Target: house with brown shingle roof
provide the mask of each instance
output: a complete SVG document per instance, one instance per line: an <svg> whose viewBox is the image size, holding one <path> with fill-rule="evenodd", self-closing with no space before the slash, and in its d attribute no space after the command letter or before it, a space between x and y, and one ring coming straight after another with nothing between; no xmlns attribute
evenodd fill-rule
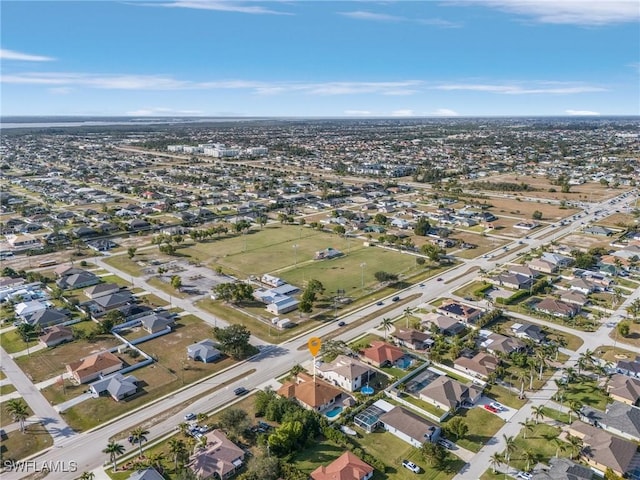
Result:
<svg viewBox="0 0 640 480"><path fill-rule="evenodd" d="M637 453L637 443L619 438L603 430L587 424L579 420L573 422L569 427L569 433L580 438L584 447L581 453L581 458L588 464L603 472L610 468L617 475L622 476L632 470L633 467L640 467L640 454Z"/></svg>
<svg viewBox="0 0 640 480"><path fill-rule="evenodd" d="M187 466L199 479L218 478L224 480L230 477L242 466L245 454L243 450L228 439L224 432L220 429L216 429L205 434L206 440L206 445L202 448L198 449L190 458Z"/></svg>
<svg viewBox="0 0 640 480"><path fill-rule="evenodd" d="M124 364L122 360L112 353L107 351L104 351L85 358L79 361L70 363L66 367L67 370L79 384L86 383L96 379L101 375L107 375L115 372L123 368Z"/></svg>
<svg viewBox="0 0 640 480"><path fill-rule="evenodd" d="M637 405L640 398L640 380L620 374L613 374L609 380L606 388L608 393L612 400L613 400L631 405Z"/></svg>
<svg viewBox="0 0 640 480"><path fill-rule="evenodd" d="M442 375L419 391L419 398L445 411L456 410L461 406L463 402L474 404L481 396L483 389L475 385L467 386L458 381Z"/></svg>
<svg viewBox="0 0 640 480"><path fill-rule="evenodd" d="M375 366L380 367L394 364L404 356L404 353L402 349L398 347L383 341L372 341L370 347L363 350L362 355L363 360Z"/></svg>
<svg viewBox="0 0 640 480"><path fill-rule="evenodd" d="M438 307L436 311L441 314L455 319L466 324L471 324L478 320L484 313L481 309L452 300L447 300Z"/></svg>
<svg viewBox="0 0 640 480"><path fill-rule="evenodd" d="M368 480L373 477L374 470L371 466L349 451L345 451L341 456L326 466L320 466L309 475L312 480Z"/></svg>
<svg viewBox="0 0 640 480"><path fill-rule="evenodd" d="M294 399L303 407L311 410L322 411L340 401L344 393L339 389L318 378L315 378L303 372L297 375L293 381L286 382L278 389L277 393L282 396L289 399Z"/></svg>
<svg viewBox="0 0 640 480"><path fill-rule="evenodd" d="M580 312L580 308L578 305L566 303L552 298L545 298L534 306L535 310L558 317L567 318L571 318Z"/></svg>
<svg viewBox="0 0 640 480"><path fill-rule="evenodd" d="M57 325L47 329L45 333L39 338L40 343L41 343L47 347L52 347L60 344L65 342L73 340L73 332L71 328L66 326L61 325Z"/></svg>
<svg viewBox="0 0 640 480"><path fill-rule="evenodd" d="M486 380L498 367L500 360L494 356L484 352L480 352L471 358L464 356L457 358L454 362L454 368L473 376Z"/></svg>
<svg viewBox="0 0 640 480"><path fill-rule="evenodd" d="M430 334L414 329L398 328L391 334L396 340L399 345L414 350L424 350L430 348L435 343Z"/></svg>

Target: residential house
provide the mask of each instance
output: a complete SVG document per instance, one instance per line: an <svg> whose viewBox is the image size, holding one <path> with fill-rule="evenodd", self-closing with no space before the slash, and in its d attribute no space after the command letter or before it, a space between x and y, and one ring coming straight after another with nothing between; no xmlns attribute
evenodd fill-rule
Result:
<svg viewBox="0 0 640 480"><path fill-rule="evenodd" d="M488 281L496 285L497 285L516 290L522 289L527 290L531 288L533 284L533 280L532 277L517 273L501 273L494 276L489 277Z"/></svg>
<svg viewBox="0 0 640 480"><path fill-rule="evenodd" d="M585 405L580 409L580 419L588 423L615 435L637 442L640 441L640 408L620 402L613 402L607 406L605 411L601 411Z"/></svg>
<svg viewBox="0 0 640 480"><path fill-rule="evenodd" d="M72 329L69 327L61 325L56 325L47 329L44 334L39 337L39 342L47 347L52 347L60 344L65 342L72 341L74 337Z"/></svg>
<svg viewBox="0 0 640 480"><path fill-rule="evenodd" d="M453 318L436 314L437 313L431 313L427 314L416 314L421 320L422 324L429 329L437 328L438 332L450 336L456 335L464 331L465 327L464 325Z"/></svg>
<svg viewBox="0 0 640 480"><path fill-rule="evenodd" d="M136 394L138 389L138 381L136 377L130 375L125 377L120 373L115 373L115 374L99 380L90 384L89 387L94 395L109 394L114 400L119 401Z"/></svg>
<svg viewBox="0 0 640 480"><path fill-rule="evenodd" d="M515 337L517 338L530 340L536 343L540 343L546 340L546 335L538 325L531 324L523 322L521 323L515 323L510 327Z"/></svg>
<svg viewBox="0 0 640 480"><path fill-rule="evenodd" d="M512 274L523 275L529 278L533 279L537 278L540 274L540 272L529 267L530 266L517 264L515 265L510 265L507 267L507 271Z"/></svg>
<svg viewBox="0 0 640 480"><path fill-rule="evenodd" d="M575 278L569 282L569 287L571 291L575 291L587 295L594 292L596 288L594 284L586 279L580 278Z"/></svg>
<svg viewBox="0 0 640 480"><path fill-rule="evenodd" d="M311 376L305 373L299 373L293 380L285 383L278 389L277 393L285 398L294 399L302 406L310 410L322 411L340 401L343 397L343 392L337 388L322 380Z"/></svg>
<svg viewBox="0 0 640 480"><path fill-rule="evenodd" d="M156 313L152 313L151 315L146 315L141 318L141 325L144 330L151 334L153 334L173 327L175 323L174 319L167 316Z"/></svg>
<svg viewBox="0 0 640 480"><path fill-rule="evenodd" d="M87 246L93 250L101 252L110 250L118 245L111 240L107 239L99 239L87 242Z"/></svg>
<svg viewBox="0 0 640 480"><path fill-rule="evenodd" d="M592 235L603 236L609 237L609 236L613 235L614 231L609 229L608 228L597 225L590 225L592 226L585 227L583 230L584 233Z"/></svg>
<svg viewBox="0 0 640 480"><path fill-rule="evenodd" d="M101 283L85 289L82 293L90 299L94 299L106 295L115 293L120 290L120 286L114 283Z"/></svg>
<svg viewBox="0 0 640 480"><path fill-rule="evenodd" d="M640 378L640 356L636 356L635 360L618 360L615 368L617 373L632 377Z"/></svg>
<svg viewBox="0 0 640 480"><path fill-rule="evenodd" d="M14 307L14 311L17 316L25 320L30 316L38 312L43 311L50 308L50 302L45 302L38 300L34 300L30 301L17 303Z"/></svg>
<svg viewBox="0 0 640 480"><path fill-rule="evenodd" d="M101 313L116 309L125 305L135 302L135 299L128 290L120 290L118 292L101 296L91 301L89 309L97 313Z"/></svg>
<svg viewBox="0 0 640 480"><path fill-rule="evenodd" d="M458 302L454 300L447 300L438 307L436 311L441 314L455 319L465 324L474 324L484 313L481 309Z"/></svg>
<svg viewBox="0 0 640 480"><path fill-rule="evenodd" d="M353 392L368 384L371 378L376 375L376 371L366 364L354 358L344 355L338 355L335 360L329 363L323 363L316 367L319 375L328 381L348 391Z"/></svg>
<svg viewBox="0 0 640 480"><path fill-rule="evenodd" d="M187 467L200 479L208 479L213 478L223 480L230 478L243 464L245 454L244 450L233 443L222 430L216 429L205 434L206 442L203 448L199 448L190 458Z"/></svg>
<svg viewBox="0 0 640 480"><path fill-rule="evenodd" d="M75 381L79 384L87 383L100 377L117 371L123 368L124 363L117 356L110 352L104 351L90 356L78 361L70 363L66 367L67 371L72 375Z"/></svg>
<svg viewBox="0 0 640 480"><path fill-rule="evenodd" d="M41 249L42 245L41 240L34 236L30 234L14 235L16 234L10 234L5 236L8 243L13 251L24 251L32 249Z"/></svg>
<svg viewBox="0 0 640 480"><path fill-rule="evenodd" d="M449 377L442 375L419 391L419 398L447 412L452 410L456 410L464 403L471 404L475 404L482 394L483 389L475 385L467 386Z"/></svg>
<svg viewBox="0 0 640 480"><path fill-rule="evenodd" d="M260 281L265 284L271 287L279 287L286 284L286 282L281 279L281 278L273 276L274 275L265 274L261 276Z"/></svg>
<svg viewBox="0 0 640 480"><path fill-rule="evenodd" d="M584 448L581 453L581 458L589 465L603 472L609 467L616 475L623 476L630 471L634 467L640 466L640 454L637 453L637 443L619 438L603 430L577 420L570 425L568 430L570 434L576 436L582 440Z"/></svg>
<svg viewBox="0 0 640 480"><path fill-rule="evenodd" d="M560 296L560 300L565 303L573 304L578 306L582 308L589 303L589 299L585 294L575 291L569 290L571 291L563 291Z"/></svg>
<svg viewBox="0 0 640 480"><path fill-rule="evenodd" d="M554 265L558 268L564 268L569 266L574 263L574 259L571 257L563 255L558 253L552 252L544 252L541 257L541 259L550 263Z"/></svg>
<svg viewBox="0 0 640 480"><path fill-rule="evenodd" d="M606 390L612 400L630 405L637 405L640 399L640 380L620 374L613 374L610 378L607 384Z"/></svg>
<svg viewBox="0 0 640 480"><path fill-rule="evenodd" d="M481 330L479 337L480 342L479 346L487 350L487 352L497 355L508 355L513 352L524 350L525 344L519 339L492 332L489 330Z"/></svg>
<svg viewBox="0 0 640 480"><path fill-rule="evenodd" d="M164 480L164 478L158 471L151 467L148 467L141 470L137 470L128 477L127 476L127 480Z"/></svg>
<svg viewBox="0 0 640 480"><path fill-rule="evenodd" d="M91 286L100 283L100 278L92 272L82 270L79 272L62 276L56 283L58 287L64 290L72 290Z"/></svg>
<svg viewBox="0 0 640 480"><path fill-rule="evenodd" d="M187 357L192 360L198 360L207 363L213 362L221 358L222 354L216 347L215 341L209 339L205 339L187 346Z"/></svg>
<svg viewBox="0 0 640 480"><path fill-rule="evenodd" d="M475 377L485 380L496 370L500 362L499 358L484 352L478 352L474 357L461 356L454 361L454 368Z"/></svg>
<svg viewBox="0 0 640 480"><path fill-rule="evenodd" d="M392 409L380 415L379 419L385 430L391 433L395 436L415 447L419 448L426 442L436 443L439 438L441 433L441 428L437 425L401 406L397 406Z"/></svg>
<svg viewBox="0 0 640 480"><path fill-rule="evenodd" d="M390 366L394 364L399 360L404 357L404 353L402 349L396 346L383 341L372 341L369 347L364 349L361 354L364 361L378 367Z"/></svg>
<svg viewBox="0 0 640 480"><path fill-rule="evenodd" d="M24 320L31 325L43 327L54 325L69 321L68 310L52 309L47 309L45 310L41 310L25 317Z"/></svg>
<svg viewBox="0 0 640 480"><path fill-rule="evenodd" d="M341 456L326 466L321 466L312 471L310 475L311 480L370 480L373 476L374 470L371 466L349 451L345 451Z"/></svg>
<svg viewBox="0 0 640 480"><path fill-rule="evenodd" d="M561 457L557 458L553 457L549 460L550 469L534 472L531 480L592 480L593 476L593 471L589 468L574 462L567 458Z"/></svg>
<svg viewBox="0 0 640 480"><path fill-rule="evenodd" d="M543 273L550 274L554 273L558 270L558 266L555 264L546 260L540 259L533 259L528 263L528 267L532 270L537 271Z"/></svg>
<svg viewBox="0 0 640 480"><path fill-rule="evenodd" d="M566 303L552 298L546 298L534 305L534 309L540 312L558 317L567 318L572 318L580 312L580 308L578 305Z"/></svg>
<svg viewBox="0 0 640 480"><path fill-rule="evenodd" d="M397 344L403 347L418 351L421 350L427 350L434 344L434 340L431 338L431 334L410 328L398 328L392 333L392 337L396 340Z"/></svg>

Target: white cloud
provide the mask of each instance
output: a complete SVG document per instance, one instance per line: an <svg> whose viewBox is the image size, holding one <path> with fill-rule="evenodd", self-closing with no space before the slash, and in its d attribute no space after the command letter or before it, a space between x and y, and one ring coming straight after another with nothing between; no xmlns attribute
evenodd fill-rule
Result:
<svg viewBox="0 0 640 480"><path fill-rule="evenodd" d="M443 108L439 108L433 112L433 115L438 116L445 116L449 117L452 116L456 116L460 115L456 111L449 109Z"/></svg>
<svg viewBox="0 0 640 480"><path fill-rule="evenodd" d="M366 110L345 110L343 113L348 116L371 116L374 114L370 111Z"/></svg>
<svg viewBox="0 0 640 480"><path fill-rule="evenodd" d="M54 58L45 56L28 54L11 50L4 49L0 49L0 59L3 60L29 61L34 62L44 62L56 60Z"/></svg>
<svg viewBox="0 0 640 480"><path fill-rule="evenodd" d="M464 2L470 5L476 6L482 4L508 12L530 17L541 23L564 24L573 24L591 26L596 26L619 23L636 22L640 19L640 9L637 0L475 0L471 2Z"/></svg>
<svg viewBox="0 0 640 480"><path fill-rule="evenodd" d="M413 110L409 109L399 109L391 112L391 116L396 117L404 117L415 116L415 112Z"/></svg>
<svg viewBox="0 0 640 480"><path fill-rule="evenodd" d="M597 116L601 114L599 112L584 110L577 110L567 109L569 110L565 110L565 113L572 116Z"/></svg>
<svg viewBox="0 0 640 480"><path fill-rule="evenodd" d="M56 95L65 95L70 94L73 90L73 88L67 87L53 87L48 89L49 92Z"/></svg>
<svg viewBox="0 0 640 480"><path fill-rule="evenodd" d="M144 108L132 111L126 112L126 115L135 116L157 116L180 115L201 115L204 113L199 110L177 110L168 108L158 107L151 108Z"/></svg>
<svg viewBox="0 0 640 480"><path fill-rule="evenodd" d="M176 1L157 3L148 3L144 6L159 6L173 8L182 8L206 10L240 13L260 15L293 15L292 13L273 10L259 5L250 5L235 1L213 0L176 0Z"/></svg>
<svg viewBox="0 0 640 480"><path fill-rule="evenodd" d="M435 89L449 91L473 91L512 95L541 94L576 94L583 93L607 91L607 89L601 87L553 82L545 82L535 86L525 87L518 85L513 85L505 84L501 85L495 84L443 84L434 87Z"/></svg>
<svg viewBox="0 0 640 480"><path fill-rule="evenodd" d="M382 14L364 11L353 11L351 12L338 12L338 14L344 16L355 19L364 20L374 21L391 22L399 22L408 20L407 18L403 17L385 14Z"/></svg>

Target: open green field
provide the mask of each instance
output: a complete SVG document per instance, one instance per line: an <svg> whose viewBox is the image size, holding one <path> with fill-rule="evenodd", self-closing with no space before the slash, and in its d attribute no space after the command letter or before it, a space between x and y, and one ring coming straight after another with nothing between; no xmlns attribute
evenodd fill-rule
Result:
<svg viewBox="0 0 640 480"><path fill-rule="evenodd" d="M532 431L526 431L526 439L523 429L515 439L516 451L512 454L510 463L512 467L518 468L520 470L525 470L528 465L524 456L524 452L528 451L535 457L535 461L529 464L529 469L533 468L536 462L542 462L548 464L550 458L555 456L557 447L552 440L558 436L560 432L560 428L542 423L537 424L539 425L534 425ZM567 456L567 453L559 451L559 456Z"/></svg>
<svg viewBox="0 0 640 480"><path fill-rule="evenodd" d="M414 256L380 248L371 247L354 250L345 256L333 259L308 263L280 273L279 276L289 283L302 286L310 279L317 279L325 286L325 295L330 295L338 289L344 289L348 297L351 292L361 290L363 278L365 289L378 283L374 276L375 272L384 271L391 273L409 275L417 270Z"/></svg>
<svg viewBox="0 0 640 480"><path fill-rule="evenodd" d="M0 344L4 350L8 353L14 353L26 350L28 346L31 347L38 345L37 338L32 339L28 344L24 342L17 330L14 329L0 334Z"/></svg>
<svg viewBox="0 0 640 480"><path fill-rule="evenodd" d="M604 410L609 400L607 395L602 389L598 388L597 383L592 380L588 380L581 378L567 386L564 396L564 404L568 405L572 402L577 402L583 405L587 405L600 410Z"/></svg>
<svg viewBox="0 0 640 480"><path fill-rule="evenodd" d="M455 416L450 417L442 423L444 424L452 418L458 417L462 417L469 427L467 435L463 438L457 441L458 445L473 452L478 452L502 427L506 423L500 417L484 410L483 408L477 407L467 409L459 409Z"/></svg>
<svg viewBox="0 0 640 480"><path fill-rule="evenodd" d="M10 459L17 460L25 458L53 445L53 440L42 424L28 424L25 429L24 434L18 430L12 431L7 433L7 439L3 441L0 447L1 451L1 455L3 459Z"/></svg>

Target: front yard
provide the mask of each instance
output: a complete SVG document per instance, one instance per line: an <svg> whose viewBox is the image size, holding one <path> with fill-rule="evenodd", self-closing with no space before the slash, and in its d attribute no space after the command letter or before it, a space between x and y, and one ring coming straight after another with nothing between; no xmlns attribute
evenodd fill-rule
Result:
<svg viewBox="0 0 640 480"><path fill-rule="evenodd" d="M443 422L443 426L454 417L462 417L468 427L468 432L465 437L457 441L458 445L473 452L478 452L502 427L505 423L500 417L485 410L479 407L475 407L468 409L459 409L455 416L452 416Z"/></svg>

